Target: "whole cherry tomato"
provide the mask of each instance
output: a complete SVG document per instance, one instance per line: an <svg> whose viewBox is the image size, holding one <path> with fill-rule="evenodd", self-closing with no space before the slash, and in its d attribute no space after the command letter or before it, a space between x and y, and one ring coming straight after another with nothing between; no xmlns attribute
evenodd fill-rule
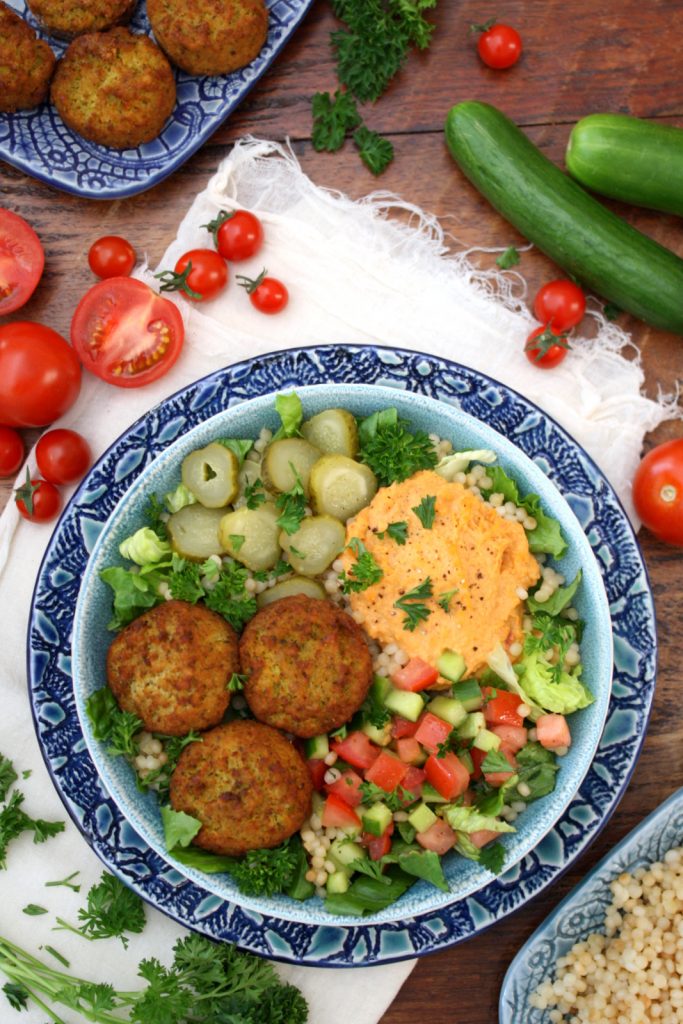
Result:
<svg viewBox="0 0 683 1024"><path fill-rule="evenodd" d="M181 314L173 303L156 293L146 284L134 278L121 277L107 279L93 285L81 300L75 311L71 325L71 342L87 370L111 384L122 387L139 387L155 381L171 369L180 354L184 339L184 328Z"/></svg>
<svg viewBox="0 0 683 1024"><path fill-rule="evenodd" d="M542 369L549 369L553 368L563 361L567 354L566 336L548 324L544 324L535 329L528 337L525 347L525 353L530 362Z"/></svg>
<svg viewBox="0 0 683 1024"><path fill-rule="evenodd" d="M522 41L518 32L513 28L507 25L491 22L479 26L472 26L473 31L481 32L477 44L477 49L480 57L487 66L497 70L510 68L518 61L522 51Z"/></svg>
<svg viewBox="0 0 683 1024"><path fill-rule="evenodd" d="M81 383L81 366L77 355L73 348L54 330L31 321L18 321L0 326L0 424L16 427L29 427L44 426L54 421L66 412L78 396Z"/></svg>
<svg viewBox="0 0 683 1024"><path fill-rule="evenodd" d="M560 279L552 281L541 287L534 300L533 308L535 317L543 324L549 323L560 332L566 331L577 325L584 317L586 305L585 296L581 288L572 281Z"/></svg>
<svg viewBox="0 0 683 1024"><path fill-rule="evenodd" d="M248 292L253 307L266 314L275 314L281 312L287 304L289 299L289 294L285 285L277 279L268 276L265 268L255 280L242 275L237 275L237 281Z"/></svg>
<svg viewBox="0 0 683 1024"><path fill-rule="evenodd" d="M186 252L178 260L173 271L164 271L156 275L162 282L160 291L179 291L192 301L200 302L212 299L224 289L228 281L228 267L223 257L212 249L197 249Z"/></svg>
<svg viewBox="0 0 683 1024"><path fill-rule="evenodd" d="M633 498L636 512L643 523L658 539L675 546L683 546L683 438L660 444L645 455L639 465L633 480Z"/></svg>
<svg viewBox="0 0 683 1024"><path fill-rule="evenodd" d="M259 251L262 245L264 236L262 223L255 215L246 210L239 210L231 212L221 211L215 220L204 226L213 234L216 247L221 256L228 261L237 262L251 258Z"/></svg>
<svg viewBox="0 0 683 1024"><path fill-rule="evenodd" d="M12 476L19 470L24 458L24 445L20 435L10 427L0 426L0 477L7 477Z"/></svg>
<svg viewBox="0 0 683 1024"><path fill-rule="evenodd" d="M136 259L136 254L132 245L124 237L111 235L101 237L93 243L88 254L88 260L90 268L94 274L103 279L114 277L130 275L135 265Z"/></svg>
<svg viewBox="0 0 683 1024"><path fill-rule="evenodd" d="M44 252L38 236L30 225L20 216L6 209L0 209L0 315L8 314L16 310L26 303L34 291L41 277L44 267Z"/></svg>
<svg viewBox="0 0 683 1024"><path fill-rule="evenodd" d="M74 483L82 477L90 465L92 458L90 447L85 439L78 432L68 429L59 428L48 431L42 435L37 444L35 453L38 469L45 480L54 484L67 484Z"/></svg>
<svg viewBox="0 0 683 1024"><path fill-rule="evenodd" d="M53 484L39 478L32 478L27 468L26 480L23 485L15 490L15 501L19 512L25 519L35 522L46 522L55 518L61 507L62 499L59 491Z"/></svg>

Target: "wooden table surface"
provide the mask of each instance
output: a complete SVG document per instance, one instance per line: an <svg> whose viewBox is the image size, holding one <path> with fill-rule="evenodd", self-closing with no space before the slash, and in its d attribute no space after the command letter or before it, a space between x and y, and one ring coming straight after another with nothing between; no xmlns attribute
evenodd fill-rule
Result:
<svg viewBox="0 0 683 1024"><path fill-rule="evenodd" d="M245 133L280 140L288 136L306 172L316 181L360 197L378 187L393 191L441 217L458 245L506 246L522 240L482 199L456 169L445 148L441 128L449 106L464 99L482 99L500 107L521 126L552 160L561 163L571 124L591 112L622 112L683 126L683 81L680 46L683 2L618 0L531 3L514 0L493 7L474 0L439 0L433 42L428 54L412 55L388 93L365 114L368 125L390 136L397 158L379 181L364 168L350 143L338 154L316 154L310 143L312 93L336 86L328 35L336 23L326 0L318 0L277 62L232 118L171 178L143 195L120 201L94 202L62 194L0 162L0 204L23 214L38 231L47 253L46 273L35 297L13 318L41 320L67 336L74 304L92 280L85 257L92 240L106 233L124 234L155 265L174 236L177 222L235 139ZM643 531L641 542L656 601L660 648L656 696L648 733L634 776L614 816L591 847L554 887L489 931L448 951L422 958L386 1015L381 1024L491 1024L496 1020L499 987L511 957L549 911L616 841L683 782L683 714L679 691L683 661L683 576L680 550L665 547ZM649 395L672 388L683 367L683 340L622 316L640 351ZM519 29L526 49L518 67L500 73L480 64L467 27L494 14ZM676 217L613 205L636 226L683 256L683 223ZM531 291L558 271L538 252L524 256L523 268ZM683 423L673 420L646 439L649 445L683 435ZM10 485L3 481L0 493L2 504L9 498Z"/></svg>

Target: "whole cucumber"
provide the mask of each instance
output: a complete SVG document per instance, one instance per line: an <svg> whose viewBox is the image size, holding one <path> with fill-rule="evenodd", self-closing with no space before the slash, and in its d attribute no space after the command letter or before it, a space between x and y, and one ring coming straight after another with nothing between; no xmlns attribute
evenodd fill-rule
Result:
<svg viewBox="0 0 683 1024"><path fill-rule="evenodd" d="M449 151L471 182L509 222L560 266L592 290L653 326L683 334L683 259L636 230L597 201L542 154L513 122L495 107L470 100L454 106L447 115L445 131Z"/></svg>
<svg viewBox="0 0 683 1024"><path fill-rule="evenodd" d="M582 185L603 195L637 205L683 216L683 128L658 124L621 114L592 114L578 121L571 132L566 151L566 163L569 173Z"/></svg>

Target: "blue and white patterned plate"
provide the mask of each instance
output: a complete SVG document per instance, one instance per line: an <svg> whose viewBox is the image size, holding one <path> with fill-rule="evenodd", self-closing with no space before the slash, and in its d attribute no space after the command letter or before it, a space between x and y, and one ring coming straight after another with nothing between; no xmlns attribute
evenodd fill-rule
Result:
<svg viewBox="0 0 683 1024"><path fill-rule="evenodd" d="M267 0L269 15L268 37L260 53L250 65L229 75L208 77L192 76L176 69L177 101L173 112L159 137L135 149L116 150L89 142L67 127L49 102L32 109L9 114L0 113L0 157L28 174L62 190L93 199L111 199L134 195L156 184L175 171L207 140L238 105L275 59L302 20L314 0ZM26 7L25 0L8 0L9 6L17 10L50 44L59 58L67 44L46 35ZM150 29L144 4L139 3L130 25L134 31L149 34Z"/></svg>
<svg viewBox="0 0 683 1024"><path fill-rule="evenodd" d="M549 1011L536 1010L529 1006L529 997L543 981L554 977L554 966L558 957L566 955L575 943L584 940L592 932L604 932L604 918L612 899L609 884L624 871L630 871L662 859L668 849L683 845L683 788L676 791L613 848L565 898L546 919L518 952L507 971L501 991L499 1009L499 1024L550 1024Z"/></svg>
<svg viewBox="0 0 683 1024"><path fill-rule="evenodd" d="M616 497L594 464L559 427L529 402L506 387L465 367L422 354L369 347L332 346L270 354L228 367L172 396L134 425L105 454L80 487L56 528L38 577L29 630L29 686L38 737L53 780L76 824L105 863L150 902L183 924L274 958L327 966L348 966L387 962L444 949L488 927L544 889L585 849L614 809L628 781L641 746L653 696L656 648L653 606L646 574L633 533ZM601 572L610 604L614 634L615 676L605 729L593 763L577 794L553 829L515 866L468 898L404 920L371 925L309 924L235 906L177 872L144 843L104 790L86 746L76 711L71 676L71 632L80 583L91 552L110 513L148 465L187 429L197 426L229 406L276 391L329 383L384 385L436 399L492 427L529 456L558 487L582 525Z"/></svg>

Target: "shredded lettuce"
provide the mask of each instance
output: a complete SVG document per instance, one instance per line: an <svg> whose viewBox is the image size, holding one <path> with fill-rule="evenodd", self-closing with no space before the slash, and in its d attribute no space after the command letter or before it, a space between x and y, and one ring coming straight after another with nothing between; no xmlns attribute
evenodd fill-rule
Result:
<svg viewBox="0 0 683 1024"><path fill-rule="evenodd" d="M487 499L493 493L501 493L506 501L511 501L516 505L524 508L536 521L537 525L533 530L526 532L530 550L535 553L547 553L558 559L564 555L568 546L562 535L559 523L543 511L539 496L533 493L521 497L516 482L508 476L500 466L493 466L486 473L492 480L492 487L482 492Z"/></svg>
<svg viewBox="0 0 683 1024"><path fill-rule="evenodd" d="M483 830L505 833L512 833L517 830L508 823L495 816L484 814L474 806L467 806L454 804L444 808L445 816L448 823L454 831L468 834Z"/></svg>
<svg viewBox="0 0 683 1024"><path fill-rule="evenodd" d="M171 492L167 493L164 497L164 502L165 506L172 515L177 512L183 507L197 503L198 499L196 497L185 484L181 483Z"/></svg>
<svg viewBox="0 0 683 1024"><path fill-rule="evenodd" d="M250 439L217 438L215 443L220 444L233 452L237 458L239 466L241 466L247 454L253 446L254 442Z"/></svg>
<svg viewBox="0 0 683 1024"><path fill-rule="evenodd" d="M578 588L582 577L582 573L580 569L571 583L563 587L558 587L547 601L541 602L537 601L533 594L528 597L528 607L533 612L543 611L552 616L558 615L564 608L568 607Z"/></svg>
<svg viewBox="0 0 683 1024"><path fill-rule="evenodd" d="M288 437L297 436L300 432L300 428L303 418L303 409L301 401L295 391L289 394L277 394L275 401L275 408L281 419L281 426L273 436L273 441Z"/></svg>
<svg viewBox="0 0 683 1024"><path fill-rule="evenodd" d="M166 848L172 853L176 847L187 847L198 833L202 826L201 821L181 811L175 811L168 805L162 805L160 809Z"/></svg>
<svg viewBox="0 0 683 1024"><path fill-rule="evenodd" d="M530 707L530 713L528 717L535 722L543 713L543 709L532 700L522 688L509 657L502 644L498 643L487 658L487 665L507 686L511 692L516 693L524 703Z"/></svg>
<svg viewBox="0 0 683 1024"><path fill-rule="evenodd" d="M538 651L525 656L521 663L522 669L519 683L526 698L541 707L546 711L566 715L592 704L595 698L577 676L564 671L560 673L559 678L554 677L553 667Z"/></svg>
<svg viewBox="0 0 683 1024"><path fill-rule="evenodd" d="M140 566L158 563L171 554L171 546L167 541L161 540L151 527L142 527L119 544L119 551L122 556Z"/></svg>
<svg viewBox="0 0 683 1024"><path fill-rule="evenodd" d="M452 481L457 473L466 471L472 461L476 461L481 463L490 464L496 461L497 455L493 450L487 449L480 450L469 450L454 453L443 458L436 464L435 471L446 480Z"/></svg>

